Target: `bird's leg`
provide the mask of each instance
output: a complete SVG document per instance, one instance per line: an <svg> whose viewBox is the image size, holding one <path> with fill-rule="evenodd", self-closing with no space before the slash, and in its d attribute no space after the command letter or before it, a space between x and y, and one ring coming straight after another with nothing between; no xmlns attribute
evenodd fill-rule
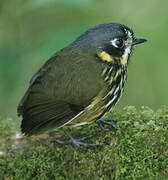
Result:
<svg viewBox="0 0 168 180"><path fill-rule="evenodd" d="M118 128L118 126L117 126L115 121L111 119L104 119L100 118L102 119L97 119L96 121L100 127L100 128L104 130L111 129L117 130Z"/></svg>
<svg viewBox="0 0 168 180"><path fill-rule="evenodd" d="M73 138L70 134L63 130L63 132L70 138L67 140L61 140L57 139L53 141L56 142L60 144L64 144L68 145L69 144L74 146L82 150L89 150L88 147L92 146L90 147L97 146L101 146L101 144L92 143L88 143L84 142L86 140L92 137L91 135L89 136L77 139Z"/></svg>

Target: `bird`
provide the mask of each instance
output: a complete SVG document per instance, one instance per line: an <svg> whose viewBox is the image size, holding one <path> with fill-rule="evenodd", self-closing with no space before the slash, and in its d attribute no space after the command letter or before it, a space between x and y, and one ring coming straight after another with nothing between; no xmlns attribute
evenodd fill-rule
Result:
<svg viewBox="0 0 168 180"><path fill-rule="evenodd" d="M20 102L17 109L18 115L22 117L21 128L22 133L29 136L39 134L49 130L60 128L65 126L83 124L87 122L97 121L103 117L105 113L114 107L117 103L122 95L127 79L128 64L135 45L136 45L146 42L147 40L143 38L138 38L134 36L134 32L128 27L122 24L109 22L97 25L87 30L69 45L57 52L47 60L32 78L28 88Z"/></svg>

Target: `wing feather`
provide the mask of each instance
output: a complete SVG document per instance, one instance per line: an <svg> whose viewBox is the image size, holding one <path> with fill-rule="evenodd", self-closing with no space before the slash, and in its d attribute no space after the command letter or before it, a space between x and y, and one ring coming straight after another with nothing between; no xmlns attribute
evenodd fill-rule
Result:
<svg viewBox="0 0 168 180"><path fill-rule="evenodd" d="M103 69L100 70L100 65L96 65L96 63L89 60L89 56L80 57L81 52L77 53L73 51L68 53L66 49L66 53L62 54L62 51L51 58L45 63L42 67L33 77L30 82L30 85L24 96L20 102L18 106L18 115L23 117L21 126L22 132L28 135L35 134L43 131L48 129L55 128L62 126L75 117L79 113L87 106L91 103L92 99L99 93L103 86L105 82L99 80ZM71 57L65 56L65 54L71 54Z"/></svg>

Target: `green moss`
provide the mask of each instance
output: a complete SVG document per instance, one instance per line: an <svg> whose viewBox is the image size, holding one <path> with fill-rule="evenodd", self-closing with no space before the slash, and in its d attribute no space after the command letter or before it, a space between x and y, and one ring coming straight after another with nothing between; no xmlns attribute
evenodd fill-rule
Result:
<svg viewBox="0 0 168 180"><path fill-rule="evenodd" d="M72 180L98 179L105 180L157 180L159 179L164 180L168 179L168 107L163 107L155 112L147 107L142 107L139 111L134 107L130 106L118 111L118 110L107 114L107 118L112 118L116 120L119 127L117 131L112 130L106 131L101 130L96 124L87 125L77 129L72 129L71 132L72 136L79 137L92 134L93 138L89 140L98 143L103 143L103 147L95 148L86 152L80 151L71 146L62 146L51 142L52 138L55 137L62 136L61 132L57 132L40 137L19 138L17 139L12 133L12 124L11 120L6 120L0 121L0 131L1 139L3 139L0 144L0 151L5 153L0 155L0 179L27 179L44 180L48 179L65 180L63 179Z"/></svg>

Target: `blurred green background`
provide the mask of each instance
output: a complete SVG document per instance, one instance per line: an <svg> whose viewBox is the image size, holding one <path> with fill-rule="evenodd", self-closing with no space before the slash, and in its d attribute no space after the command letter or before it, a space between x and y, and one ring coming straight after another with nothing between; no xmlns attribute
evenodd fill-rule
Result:
<svg viewBox="0 0 168 180"><path fill-rule="evenodd" d="M53 53L67 45L88 28L97 24L108 22L119 22L127 25L132 28L137 36L141 36L148 39L148 43L139 46L135 49L129 69L128 80L125 93L117 108L127 105L134 105L138 107L144 105L155 109L163 105L167 105L167 99L168 85L167 81L168 71L168 61L167 56L168 52L167 45L168 39L167 35L168 21L168 15L167 11L168 1L148 0L133 0L74 0L12 0L1 0L0 3L0 117L10 117L19 122L16 113L17 104L23 95L28 85L29 80L38 69Z"/></svg>

